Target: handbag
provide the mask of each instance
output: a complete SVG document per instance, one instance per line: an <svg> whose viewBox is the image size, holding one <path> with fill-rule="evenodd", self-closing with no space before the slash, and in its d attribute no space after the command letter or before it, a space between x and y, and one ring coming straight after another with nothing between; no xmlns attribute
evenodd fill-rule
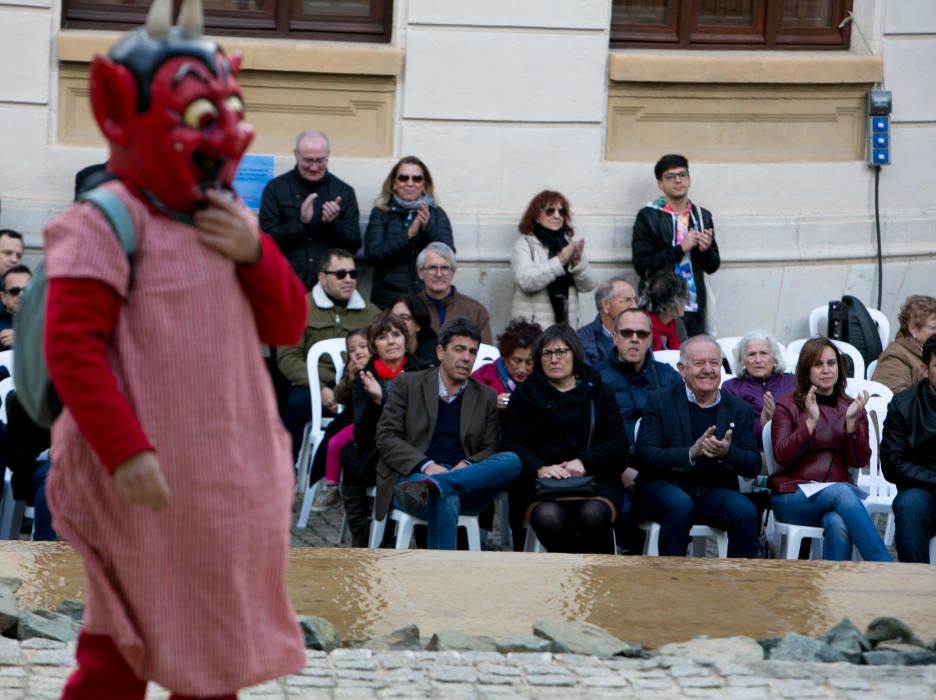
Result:
<svg viewBox="0 0 936 700"><path fill-rule="evenodd" d="M588 498L597 496L598 490L598 482L596 477L592 475L585 475L563 479L553 478L536 478L534 488L534 500L545 501L552 501L567 498ZM594 399L590 403L590 420L589 433L585 449L590 449L595 426L595 408Z"/></svg>

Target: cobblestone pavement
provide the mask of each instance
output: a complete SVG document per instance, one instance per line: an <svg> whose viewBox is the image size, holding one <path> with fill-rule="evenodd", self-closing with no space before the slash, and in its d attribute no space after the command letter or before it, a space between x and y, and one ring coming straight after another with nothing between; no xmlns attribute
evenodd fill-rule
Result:
<svg viewBox="0 0 936 700"><path fill-rule="evenodd" d="M718 698L761 699L838 698L848 700L877 700L890 697L905 700L932 700L936 683L936 666L856 666L849 664L763 662L702 665L681 657L663 656L643 660L627 659L601 660L591 657L556 654L502 654L491 652L372 652L368 650L342 649L330 653L307 651L308 661L304 672L240 692L241 700L334 700L364 698L559 698L578 697L652 700L674 698ZM73 662L74 645L36 639L21 643L0 638L0 700L57 700ZM168 692L151 685L146 700L166 700Z"/></svg>

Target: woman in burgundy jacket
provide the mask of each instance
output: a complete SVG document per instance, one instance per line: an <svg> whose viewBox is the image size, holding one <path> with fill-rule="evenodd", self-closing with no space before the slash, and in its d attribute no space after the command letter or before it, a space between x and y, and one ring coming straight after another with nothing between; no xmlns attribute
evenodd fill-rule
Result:
<svg viewBox="0 0 936 700"><path fill-rule="evenodd" d="M796 369L796 391L778 400L772 421L771 432L774 456L779 468L769 478L772 507L778 522L824 527L823 558L830 560L850 560L853 544L867 561L893 561L861 500L867 495L854 485L849 470L868 465L871 456L867 415L864 409L869 394L863 392L853 400L845 394L845 365L842 355L831 341L825 338L813 338L803 346Z"/></svg>

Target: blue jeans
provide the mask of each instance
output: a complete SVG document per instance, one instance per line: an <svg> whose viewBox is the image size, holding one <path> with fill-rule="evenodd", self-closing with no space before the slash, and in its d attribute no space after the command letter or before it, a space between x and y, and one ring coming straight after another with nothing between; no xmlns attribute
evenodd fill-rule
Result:
<svg viewBox="0 0 936 700"><path fill-rule="evenodd" d="M856 547L865 561L893 561L862 501L863 492L851 483L838 482L807 498L799 488L793 493L772 495L771 504L776 518L781 522L799 525L823 527L823 559L835 561L846 561L852 558L852 544Z"/></svg>
<svg viewBox="0 0 936 700"><path fill-rule="evenodd" d="M52 541L57 540L57 535L52 526L52 520L44 490L47 476L52 466L51 461L45 460L43 464L32 474L32 480L34 515L34 524L33 541Z"/></svg>
<svg viewBox="0 0 936 700"><path fill-rule="evenodd" d="M429 479L435 484L439 491L439 497L432 499L427 508L409 514L428 522L427 544L429 549L455 550L457 542L457 521L460 514L478 515L520 474L521 464L519 458L513 452L500 452L487 459L464 468L430 476L417 471L400 478L399 483ZM394 498L393 508L404 510L399 502Z"/></svg>
<svg viewBox="0 0 936 700"><path fill-rule="evenodd" d="M686 556L689 543L689 531L694 524L705 524L728 532L728 557L755 558L759 552L760 519L757 509L751 500L736 490L724 487L696 485L683 487L671 482L652 481L644 485L638 484L637 500L639 519L660 522L661 528L658 543L660 556Z"/></svg>
<svg viewBox="0 0 936 700"><path fill-rule="evenodd" d="M936 535L936 495L923 489L914 488L899 491L893 503L895 522L895 541L898 557L901 562L929 563L929 540Z"/></svg>

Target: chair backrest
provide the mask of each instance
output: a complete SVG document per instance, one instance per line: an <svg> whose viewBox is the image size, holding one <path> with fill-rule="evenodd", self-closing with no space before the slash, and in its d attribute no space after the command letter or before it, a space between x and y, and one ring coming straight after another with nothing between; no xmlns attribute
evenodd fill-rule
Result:
<svg viewBox="0 0 936 700"><path fill-rule="evenodd" d="M500 356L498 348L489 344L481 343L479 347L475 362L472 368L472 373L474 372L482 366L488 364L497 360Z"/></svg>
<svg viewBox="0 0 936 700"><path fill-rule="evenodd" d="M866 375L866 368L864 359L858 349L847 342L831 339L831 342L834 343L841 352L851 358L854 369L853 376L857 378L864 378ZM792 341L787 345L786 354L788 362L794 354L797 359L805 343L812 338L804 338ZM794 362L787 370L795 373L796 362Z"/></svg>
<svg viewBox="0 0 936 700"><path fill-rule="evenodd" d="M811 312L809 319L809 331L811 336L822 335L827 337L828 331L828 304L814 308ZM868 312L875 324L881 341L882 347L886 347L890 340L890 324L888 318L882 312L872 308L867 308Z"/></svg>
<svg viewBox="0 0 936 700"><path fill-rule="evenodd" d="M893 500L897 493L897 487L886 479L883 474L880 463L879 452L887 410L887 402L881 397L872 397L866 406L869 416L869 424L871 455L869 466L869 476L867 488L871 497L878 500Z"/></svg>
<svg viewBox="0 0 936 700"><path fill-rule="evenodd" d="M677 365L679 360L680 350L658 350L653 353L655 360L668 364L678 371Z"/></svg>
<svg viewBox="0 0 936 700"><path fill-rule="evenodd" d="M723 358L727 361L733 375L737 375L737 369L735 359L735 350L742 336L734 336L732 337L717 338L717 342L722 351Z"/></svg>
<svg viewBox="0 0 936 700"><path fill-rule="evenodd" d="M877 398L883 399L885 408L894 395L892 390L884 384L872 380L855 378L848 378L846 384L846 391L850 396L855 397L859 391L867 391L869 395L872 399Z"/></svg>
<svg viewBox="0 0 936 700"><path fill-rule="evenodd" d="M866 378L870 380L873 379L874 372L875 372L878 365L878 360L874 360L868 364L866 371Z"/></svg>
<svg viewBox="0 0 936 700"><path fill-rule="evenodd" d="M772 449L772 444L771 427L772 421L768 421L762 430L762 441L766 466L768 475L772 474L776 471L777 467Z"/></svg>
<svg viewBox="0 0 936 700"><path fill-rule="evenodd" d="M312 406L312 438L322 431L322 406L321 393L319 389L319 361L323 355L329 355L335 368L336 378L340 379L344 371L345 363L344 353L346 346L345 338L333 338L316 342L309 350L307 356L307 368Z"/></svg>
<svg viewBox="0 0 936 700"><path fill-rule="evenodd" d="M13 366L14 354L12 349L10 350L0 351L0 367L6 367L9 378L13 376Z"/></svg>
<svg viewBox="0 0 936 700"><path fill-rule="evenodd" d="M6 424L7 420L7 398L10 392L14 389L12 376L0 380L0 423Z"/></svg>

